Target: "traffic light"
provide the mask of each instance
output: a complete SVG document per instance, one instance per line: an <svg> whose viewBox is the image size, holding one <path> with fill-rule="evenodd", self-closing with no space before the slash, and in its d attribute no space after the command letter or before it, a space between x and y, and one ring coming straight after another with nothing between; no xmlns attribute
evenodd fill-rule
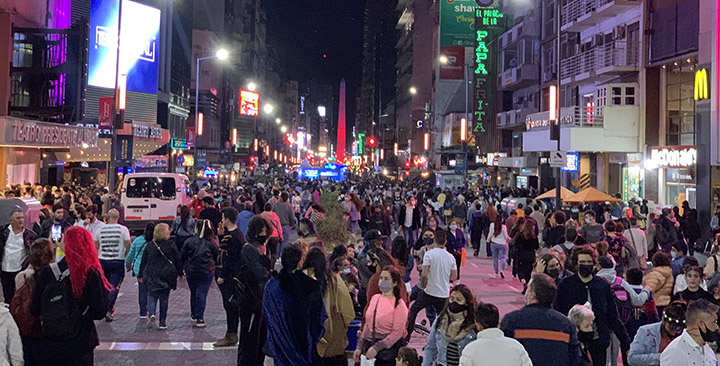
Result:
<svg viewBox="0 0 720 366"><path fill-rule="evenodd" d="M255 164L256 159L255 156L250 156L250 162L251 164Z"/></svg>
<svg viewBox="0 0 720 366"><path fill-rule="evenodd" d="M412 167L411 166L411 163L408 161L405 162L405 167L408 168Z"/></svg>
<svg viewBox="0 0 720 366"><path fill-rule="evenodd" d="M368 140L368 144L371 146L375 146L376 142L377 142L375 138L374 137L370 137Z"/></svg>

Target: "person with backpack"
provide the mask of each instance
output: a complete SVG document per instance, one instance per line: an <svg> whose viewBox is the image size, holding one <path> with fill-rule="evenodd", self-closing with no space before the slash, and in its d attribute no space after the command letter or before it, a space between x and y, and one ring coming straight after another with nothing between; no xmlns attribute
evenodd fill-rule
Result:
<svg viewBox="0 0 720 366"><path fill-rule="evenodd" d="M136 277L140 275L140 268L143 255L148 243L152 242L154 234L155 222L151 222L146 225L143 235L137 237L133 242L127 256L125 265L127 271L132 271L132 275ZM147 303L148 299L147 288L144 282L140 281L140 277L138 277L138 295L139 315L141 319L147 319Z"/></svg>
<svg viewBox="0 0 720 366"><path fill-rule="evenodd" d="M638 294L623 278L616 275L613 262L609 257L604 256L598 258L598 263L601 268L595 276L603 279L608 283L613 294L613 299L617 307L620 320L625 326L634 314L635 307L643 306L649 297L650 290L647 286ZM610 360L610 365L615 366L618 357L619 349L619 339L612 333L610 351L608 360Z"/></svg>
<svg viewBox="0 0 720 366"><path fill-rule="evenodd" d="M618 275L622 276L628 268L640 268L637 259L637 253L635 250L622 235L618 235L616 231L618 225L622 225L612 220L609 220L605 222L604 226L607 233L605 239L608 244L608 254L611 254L616 264L615 268Z"/></svg>
<svg viewBox="0 0 720 366"><path fill-rule="evenodd" d="M43 336L38 345L43 351L38 354L38 362L42 365L65 366L93 366L94 350L99 344L98 334L93 321L103 319L107 313L108 292L112 287L105 277L90 233L82 227L69 227L58 244L66 255L59 262L50 264L41 270L35 280L35 288L30 308L30 314L39 317L42 323Z"/></svg>
<svg viewBox="0 0 720 366"><path fill-rule="evenodd" d="M674 221L674 211L670 208L664 208L660 217L654 220L654 240L657 248L666 253L670 253L672 245L680 239L676 225L676 221Z"/></svg>
<svg viewBox="0 0 720 366"><path fill-rule="evenodd" d="M207 296L210 287L213 281L215 268L215 261L219 254L219 247L213 242L214 234L210 221L199 219L195 226L195 231L196 235L185 241L180 255L180 259L184 269L190 291L191 319L195 321L194 327L205 328L204 316ZM225 216L225 211L230 210L237 212L234 208L225 208L223 211L224 225L234 225L235 221L238 217L229 217Z"/></svg>
<svg viewBox="0 0 720 366"><path fill-rule="evenodd" d="M631 244L637 254L637 261L640 269L644 269L647 267L648 253L648 244L645 232L638 227L639 222L637 217L631 217L629 220L630 227L622 233L627 242Z"/></svg>
<svg viewBox="0 0 720 366"><path fill-rule="evenodd" d="M40 271L55 260L55 253L51 241L46 238L41 238L34 241L29 248L27 261L29 265L25 270L19 273L15 279L16 291L14 296L10 304L10 312L19 330L19 334L22 340L22 348L24 360L26 366L39 366L40 364L37 358L41 349L39 345L42 335L42 328L39 318L30 314L30 305L33 297L33 293L35 286L35 280Z"/></svg>
<svg viewBox="0 0 720 366"><path fill-rule="evenodd" d="M177 277L182 274L182 268L180 264L179 256L176 248L174 242L170 241L170 230L168 225L164 223L156 224L154 232L153 240L148 244L143 254L138 277L140 281L144 282L148 293L148 315L147 328L153 328L155 325L157 304L160 303L158 329L163 330L167 329L167 324L166 322L170 291L177 288Z"/></svg>

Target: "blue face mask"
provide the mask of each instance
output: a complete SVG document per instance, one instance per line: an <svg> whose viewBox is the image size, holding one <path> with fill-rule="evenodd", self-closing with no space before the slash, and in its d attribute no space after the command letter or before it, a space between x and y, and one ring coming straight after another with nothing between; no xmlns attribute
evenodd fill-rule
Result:
<svg viewBox="0 0 720 366"><path fill-rule="evenodd" d="M343 271L343 273L349 274L350 272L351 274L351 269L349 268L345 268Z"/></svg>
<svg viewBox="0 0 720 366"><path fill-rule="evenodd" d="M671 254L672 259L676 259L677 257L677 256L676 252L672 251Z"/></svg>

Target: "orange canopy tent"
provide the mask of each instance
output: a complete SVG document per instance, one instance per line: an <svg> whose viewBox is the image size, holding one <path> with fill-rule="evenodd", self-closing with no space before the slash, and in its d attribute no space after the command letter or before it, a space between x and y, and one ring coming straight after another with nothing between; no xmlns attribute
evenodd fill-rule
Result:
<svg viewBox="0 0 720 366"><path fill-rule="evenodd" d="M607 194L592 187L589 187L562 201L569 202L616 202L620 200Z"/></svg>
<svg viewBox="0 0 720 366"><path fill-rule="evenodd" d="M556 191L557 190L553 189L535 198L536 199L546 199L550 198L554 199L556 196ZM574 195L576 193L564 187L561 187L561 199L564 200Z"/></svg>

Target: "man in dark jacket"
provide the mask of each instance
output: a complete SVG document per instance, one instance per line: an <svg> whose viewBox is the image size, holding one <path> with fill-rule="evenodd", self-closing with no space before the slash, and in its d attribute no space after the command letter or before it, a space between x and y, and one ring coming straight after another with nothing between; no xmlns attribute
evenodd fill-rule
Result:
<svg viewBox="0 0 720 366"><path fill-rule="evenodd" d="M313 366L313 355L315 346L321 339L325 333L324 325L327 315L323 301L323 296L318 282L298 269L302 266L303 251L298 243L285 248L281 254L282 270L278 275L268 281L265 287L262 304L263 316L268 322L268 348L276 366Z"/></svg>
<svg viewBox="0 0 720 366"><path fill-rule="evenodd" d="M27 254L31 243L35 240L36 236L33 231L25 227L24 222L25 217L21 209L17 209L11 214L9 224L0 230L0 261L2 264L0 275L5 303L10 304L15 292L15 278L20 271L26 266Z"/></svg>
<svg viewBox="0 0 720 366"><path fill-rule="evenodd" d="M614 333L619 339L624 358L630 346L630 340L625 327L619 319L615 296L606 281L593 275L593 271L597 260L594 250L590 247L577 248L573 253L573 263L577 264L578 270L576 274L566 278L560 283L554 305L554 309L565 315L575 305L581 305L589 303L595 315L594 326L596 330L595 338L587 344L594 366L606 365L606 351L610 343L610 331Z"/></svg>
<svg viewBox="0 0 720 366"><path fill-rule="evenodd" d="M543 273L534 275L529 283L525 298L526 305L523 309L511 312L504 317L500 326L506 337L515 338L524 346L535 366L582 366L583 362L580 351L580 344L577 338L576 327L566 316L550 308L557 292L555 281L549 276Z"/></svg>
<svg viewBox="0 0 720 366"><path fill-rule="evenodd" d="M238 215L234 208L225 208L222 213L223 219L224 232L221 236L220 249L218 257L216 261L215 277L223 299L223 304L226 314L227 328L226 335L213 344L216 347L234 346L238 341L237 333L239 324L239 303L236 297L236 288L233 278L237 276L242 265L241 251L245 242L243 234L237 227L235 223Z"/></svg>
<svg viewBox="0 0 720 366"><path fill-rule="evenodd" d="M674 219L674 213L671 208L662 208L662 215L654 221L655 227L655 234L654 238L656 246L666 253L670 253L672 245L681 239L680 238Z"/></svg>
<svg viewBox="0 0 720 366"><path fill-rule="evenodd" d="M477 202L474 207L474 212L470 218L468 225L468 230L470 234L471 242L472 246L474 250L474 255L476 258L479 254L479 249L481 245L481 240L484 230L486 222L484 214L482 212L482 206L480 202ZM490 249L488 249L486 253L488 257L491 257ZM490 248L489 244L487 247Z"/></svg>
<svg viewBox="0 0 720 366"><path fill-rule="evenodd" d="M209 196L205 196L202 200L204 207L200 214L199 219L203 219L210 220L213 226L213 230L217 230L222 219L222 213L215 206L215 202L214 198Z"/></svg>
<svg viewBox="0 0 720 366"><path fill-rule="evenodd" d="M266 321L263 317L262 305L263 291L268 280L271 266L267 244L269 238L273 230L272 226L262 217L257 216L250 221L248 228L248 242L243 247L241 253L242 266L237 278L244 284L244 290L241 295L240 311L240 322L243 326L239 338L237 366L262 366L264 362L263 348L267 339L267 326Z"/></svg>
<svg viewBox="0 0 720 366"><path fill-rule="evenodd" d="M412 248L417 240L420 228L421 228L420 216L420 212L417 206L417 199L414 197L409 197L407 203L400 208L398 219L398 224L401 229L407 244L408 248Z"/></svg>

